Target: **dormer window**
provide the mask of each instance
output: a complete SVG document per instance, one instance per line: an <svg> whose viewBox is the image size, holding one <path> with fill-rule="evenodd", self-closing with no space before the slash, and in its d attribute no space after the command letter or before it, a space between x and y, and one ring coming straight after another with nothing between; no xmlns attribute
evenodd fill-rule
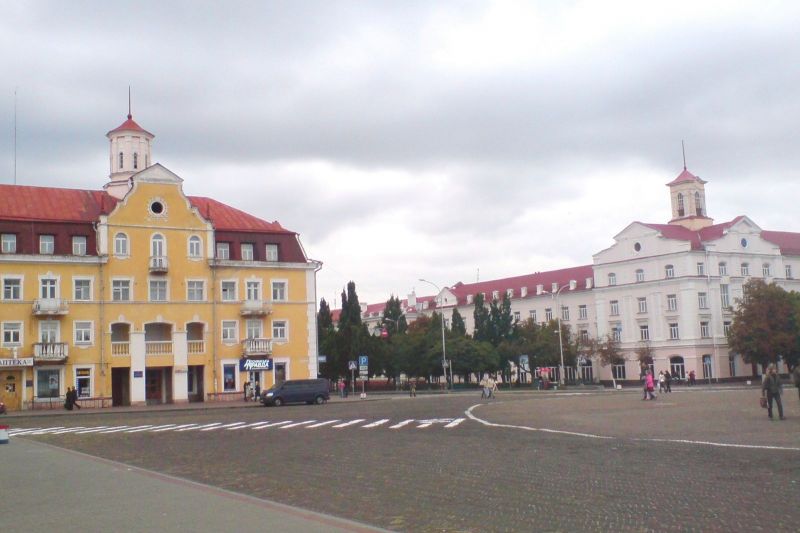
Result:
<svg viewBox="0 0 800 533"><path fill-rule="evenodd" d="M119 169L122 170L123 166L123 152L119 152Z"/></svg>
<svg viewBox="0 0 800 533"><path fill-rule="evenodd" d="M133 157L133 167L134 169L138 169L138 153L134 152Z"/></svg>
<svg viewBox="0 0 800 533"><path fill-rule="evenodd" d="M682 217L685 215L684 200L683 195L682 193L678 193L677 198L678 217Z"/></svg>
<svg viewBox="0 0 800 533"><path fill-rule="evenodd" d="M508 298L513 298L514 294L514 290L512 289L507 289L506 294Z"/></svg>

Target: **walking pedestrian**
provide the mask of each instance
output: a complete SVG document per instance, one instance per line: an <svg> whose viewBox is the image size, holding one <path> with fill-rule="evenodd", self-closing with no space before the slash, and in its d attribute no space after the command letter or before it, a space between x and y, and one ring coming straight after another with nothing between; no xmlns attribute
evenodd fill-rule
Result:
<svg viewBox="0 0 800 533"><path fill-rule="evenodd" d="M494 379L490 378L490 397L492 398L496 398L496 394L498 389L497 381Z"/></svg>
<svg viewBox="0 0 800 533"><path fill-rule="evenodd" d="M766 397L767 401L768 417L773 420L773 399L777 405L780 420L785 420L781 399L782 385L779 378L776 365L772 363L767 367L767 372L762 383L762 397Z"/></svg>
<svg viewBox="0 0 800 533"><path fill-rule="evenodd" d="M78 402L78 394L75 388L76 387L72 387L72 402L73 406L79 408L77 409L81 409L81 405Z"/></svg>
<svg viewBox="0 0 800 533"><path fill-rule="evenodd" d="M689 373L689 384L690 386L694 386L696 383L696 375L694 370L691 370Z"/></svg>
<svg viewBox="0 0 800 533"><path fill-rule="evenodd" d="M656 398L653 393L654 389L654 379L651 371L648 369L645 374L644 387L644 395L643 400L655 400Z"/></svg>
<svg viewBox="0 0 800 533"><path fill-rule="evenodd" d="M488 378L484 377L479 381L479 386L481 389L482 394L481 395L481 399L486 399L488 396L487 379Z"/></svg>
<svg viewBox="0 0 800 533"><path fill-rule="evenodd" d="M664 372L666 392L671 394L671 386L672 376L668 369Z"/></svg>
<svg viewBox="0 0 800 533"><path fill-rule="evenodd" d="M659 393L662 393L666 391L666 380L665 376L664 371L660 371L659 374L658 378L659 388Z"/></svg>
<svg viewBox="0 0 800 533"><path fill-rule="evenodd" d="M250 388L250 384L249 382L245 382L243 387L244 401L248 401L249 399Z"/></svg>
<svg viewBox="0 0 800 533"><path fill-rule="evenodd" d="M414 381L410 381L409 388L410 397L416 397L416 382Z"/></svg>
<svg viewBox="0 0 800 533"><path fill-rule="evenodd" d="M345 397L345 381L341 379L340 378L338 385L339 392L340 398L344 399Z"/></svg>
<svg viewBox="0 0 800 533"><path fill-rule="evenodd" d="M68 386L65 396L64 408L67 410L73 410L73 405L72 399L71 388L69 387Z"/></svg>
<svg viewBox="0 0 800 533"><path fill-rule="evenodd" d="M256 382L254 390L254 401L258 402L260 399L261 390L260 383Z"/></svg>

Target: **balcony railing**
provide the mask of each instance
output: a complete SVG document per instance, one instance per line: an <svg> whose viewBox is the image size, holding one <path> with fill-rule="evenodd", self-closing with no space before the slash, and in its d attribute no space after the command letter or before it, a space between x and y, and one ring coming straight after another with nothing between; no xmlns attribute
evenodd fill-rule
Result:
<svg viewBox="0 0 800 533"><path fill-rule="evenodd" d="M272 354L272 339L260 338L251 338L243 341L243 348L244 356L248 357L251 356L264 356Z"/></svg>
<svg viewBox="0 0 800 533"><path fill-rule="evenodd" d="M149 269L150 273L168 273L168 262L167 257L163 256L151 256L149 263Z"/></svg>
<svg viewBox="0 0 800 533"><path fill-rule="evenodd" d="M146 356L172 355L173 351L173 341L145 341L145 352Z"/></svg>
<svg viewBox="0 0 800 533"><path fill-rule="evenodd" d="M43 342L45 343L34 343L34 358L41 360L56 361L66 359L68 356L68 344L63 342L57 342L49 343Z"/></svg>
<svg viewBox="0 0 800 533"><path fill-rule="evenodd" d="M35 300L33 306L33 314L41 316L64 315L68 313L68 303L66 300L57 298L41 298Z"/></svg>
<svg viewBox="0 0 800 533"><path fill-rule="evenodd" d="M262 316L270 314L272 310L270 304L263 300L246 300L241 303L240 316Z"/></svg>
<svg viewBox="0 0 800 533"><path fill-rule="evenodd" d="M193 354L201 354L205 352L205 340L187 340L188 350L188 354L192 355Z"/></svg>
<svg viewBox="0 0 800 533"><path fill-rule="evenodd" d="M112 356L130 356L130 341L111 341L111 350Z"/></svg>

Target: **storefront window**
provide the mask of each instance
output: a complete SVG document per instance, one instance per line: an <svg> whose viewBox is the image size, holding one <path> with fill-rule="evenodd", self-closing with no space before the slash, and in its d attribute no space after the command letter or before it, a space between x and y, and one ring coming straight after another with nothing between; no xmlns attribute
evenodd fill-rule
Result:
<svg viewBox="0 0 800 533"><path fill-rule="evenodd" d="M75 380L77 392L80 398L87 398L91 397L91 369L87 368L76 369L76 376Z"/></svg>
<svg viewBox="0 0 800 533"><path fill-rule="evenodd" d="M43 369L39 369L37 372L37 398L57 398L60 394L60 371L56 369L51 370Z"/></svg>
<svg viewBox="0 0 800 533"><path fill-rule="evenodd" d="M231 365L226 364L223 367L224 391L228 392L236 390L236 384L235 377L236 365L230 364Z"/></svg>

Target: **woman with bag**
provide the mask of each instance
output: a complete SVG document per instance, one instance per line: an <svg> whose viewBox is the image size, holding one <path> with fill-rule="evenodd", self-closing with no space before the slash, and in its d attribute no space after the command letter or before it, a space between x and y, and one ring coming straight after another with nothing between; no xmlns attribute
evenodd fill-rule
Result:
<svg viewBox="0 0 800 533"><path fill-rule="evenodd" d="M767 403L768 417L773 420L773 412L772 410L773 400L777 403L778 411L780 420L785 420L781 399L782 386L777 371L776 365L772 362L768 367L762 385L762 407L765 400Z"/></svg>
<svg viewBox="0 0 800 533"><path fill-rule="evenodd" d="M657 399L653 393L654 389L654 379L651 371L648 369L646 372L645 378L644 395L643 400L648 400L648 394L651 401Z"/></svg>

